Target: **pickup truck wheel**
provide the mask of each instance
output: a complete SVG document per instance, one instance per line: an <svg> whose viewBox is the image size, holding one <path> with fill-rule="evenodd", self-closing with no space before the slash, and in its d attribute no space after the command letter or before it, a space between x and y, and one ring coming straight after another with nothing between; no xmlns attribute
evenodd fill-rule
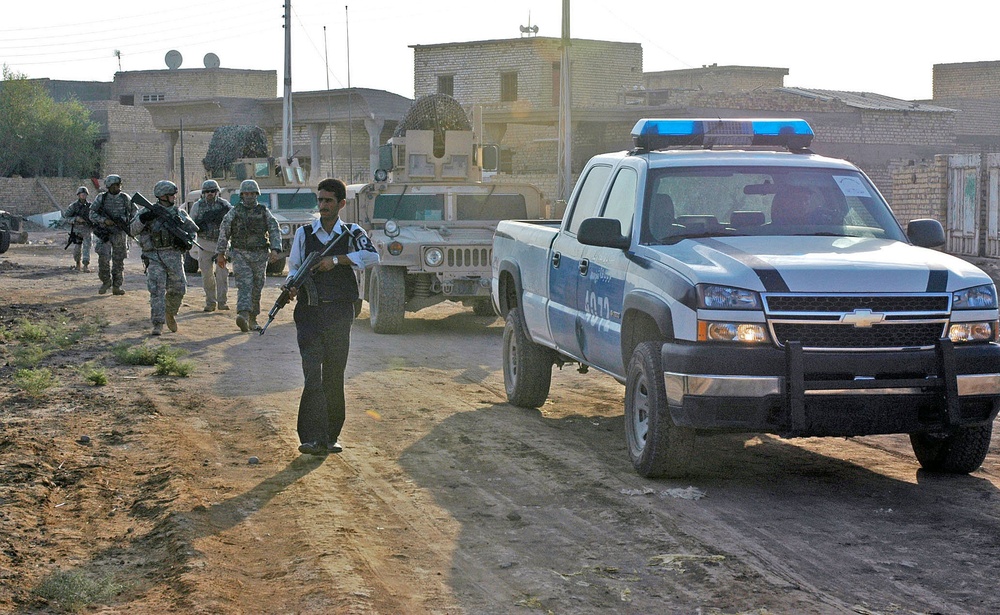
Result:
<svg viewBox="0 0 1000 615"><path fill-rule="evenodd" d="M5 229L0 229L0 254L5 253L9 248L11 239L9 230L4 228Z"/></svg>
<svg viewBox="0 0 1000 615"><path fill-rule="evenodd" d="M273 276L278 276L283 273L285 267L286 261L286 257L281 257L272 263L268 263L266 267L266 274Z"/></svg>
<svg viewBox="0 0 1000 615"><path fill-rule="evenodd" d="M533 342L527 335L520 309L514 307L507 315L503 338L503 367L505 390L510 403L518 407L535 408L541 406L547 399L551 383L551 375L553 362L552 354L548 349Z"/></svg>
<svg viewBox="0 0 1000 615"><path fill-rule="evenodd" d="M405 269L401 267L377 266L373 269L369 300L371 323L373 331L380 334L396 334L401 329L404 318L405 304Z"/></svg>
<svg viewBox="0 0 1000 615"><path fill-rule="evenodd" d="M650 478L681 475L687 470L689 458L693 449L694 435L692 430L675 426L669 414L661 364L661 342L644 342L637 346L629 363L627 372L625 398L625 418L626 436L630 458L636 471L641 475Z"/></svg>
<svg viewBox="0 0 1000 615"><path fill-rule="evenodd" d="M992 431L992 423L987 425L961 428L953 434L914 433L910 435L911 446L921 467L929 471L959 474L967 474L979 468L983 462L989 449Z"/></svg>
<svg viewBox="0 0 1000 615"><path fill-rule="evenodd" d="M476 316L497 316L497 314L493 307L491 299L487 298L481 298L476 300L473 306L473 311Z"/></svg>

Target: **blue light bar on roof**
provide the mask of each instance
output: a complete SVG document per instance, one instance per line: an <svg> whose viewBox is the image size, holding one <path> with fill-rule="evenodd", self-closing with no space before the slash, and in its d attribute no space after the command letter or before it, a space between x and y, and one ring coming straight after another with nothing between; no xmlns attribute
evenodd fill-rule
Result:
<svg viewBox="0 0 1000 615"><path fill-rule="evenodd" d="M807 122L801 119L640 119L631 131L636 148L647 150L654 150L674 146L685 146L709 148L716 146L771 146L784 147L790 150L803 150L809 146L814 134Z"/></svg>

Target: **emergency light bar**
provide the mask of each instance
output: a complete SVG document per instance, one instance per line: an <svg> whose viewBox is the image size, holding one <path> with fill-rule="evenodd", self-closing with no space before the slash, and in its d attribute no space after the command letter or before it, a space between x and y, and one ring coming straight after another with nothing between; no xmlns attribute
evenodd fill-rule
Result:
<svg viewBox="0 0 1000 615"><path fill-rule="evenodd" d="M813 131L807 122L801 119L640 119L631 132L636 148L647 151L682 146L709 148L716 146L772 146L783 147L793 151L807 149L814 135Z"/></svg>

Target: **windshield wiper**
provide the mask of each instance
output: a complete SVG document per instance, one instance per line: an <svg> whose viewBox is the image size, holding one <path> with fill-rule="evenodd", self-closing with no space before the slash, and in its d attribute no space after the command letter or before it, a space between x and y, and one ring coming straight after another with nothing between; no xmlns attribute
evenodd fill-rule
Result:
<svg viewBox="0 0 1000 615"><path fill-rule="evenodd" d="M746 236L749 234L730 230L717 230L715 231L708 231L685 233L676 234L660 239L657 243L661 245L671 245L685 239L692 239L707 238L723 236Z"/></svg>

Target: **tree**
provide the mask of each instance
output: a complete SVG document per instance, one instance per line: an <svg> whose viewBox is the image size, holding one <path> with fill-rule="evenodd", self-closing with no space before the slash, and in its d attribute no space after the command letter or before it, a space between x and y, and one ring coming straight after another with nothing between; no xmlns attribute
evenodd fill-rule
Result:
<svg viewBox="0 0 1000 615"><path fill-rule="evenodd" d="M42 84L3 66L3 80L0 84L0 176L6 177L15 174L27 177L44 176L82 177L91 175L99 166L97 143L100 127L90 119L90 112L77 100L56 103L48 94Z"/></svg>

